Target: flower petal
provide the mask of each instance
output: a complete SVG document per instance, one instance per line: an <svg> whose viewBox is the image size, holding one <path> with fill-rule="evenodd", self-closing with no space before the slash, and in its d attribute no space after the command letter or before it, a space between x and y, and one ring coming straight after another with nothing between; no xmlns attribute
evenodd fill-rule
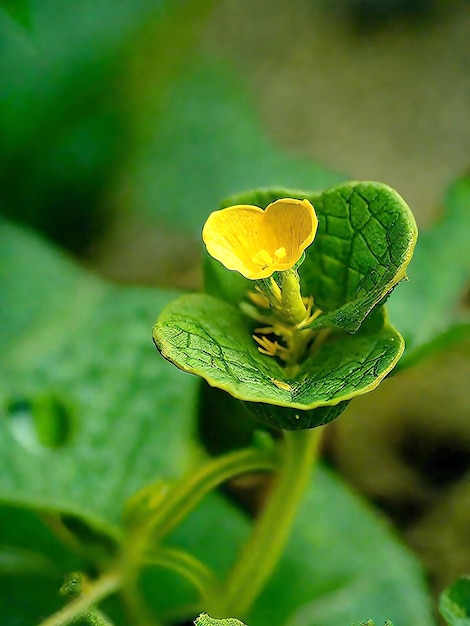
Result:
<svg viewBox="0 0 470 626"><path fill-rule="evenodd" d="M281 247L285 248L286 254L282 261L292 267L300 258L304 250L313 242L318 225L318 221L312 205L308 200L301 200L287 198L274 201L265 209L264 224L271 237L271 248L274 252Z"/></svg>
<svg viewBox="0 0 470 626"><path fill-rule="evenodd" d="M267 278L275 272L291 268L300 258L304 250L313 241L318 222L313 208L309 201L286 198L273 202L264 211L258 207L250 205L237 205L212 213L205 224L202 235L209 254L218 260L228 269L237 271L249 279Z"/></svg>

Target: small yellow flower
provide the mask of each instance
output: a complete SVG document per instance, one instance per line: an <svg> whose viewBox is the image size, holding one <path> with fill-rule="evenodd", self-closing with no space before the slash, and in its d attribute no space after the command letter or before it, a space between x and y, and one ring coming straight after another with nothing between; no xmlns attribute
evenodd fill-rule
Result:
<svg viewBox="0 0 470 626"><path fill-rule="evenodd" d="M267 278L277 271L284 271L294 267L304 251L313 241L316 233L318 222L314 209L308 200L285 198L272 203L264 210L254 205L236 205L212 213L206 221L202 234L204 242L210 255L219 261L228 269L237 271L247 278L253 280Z"/></svg>

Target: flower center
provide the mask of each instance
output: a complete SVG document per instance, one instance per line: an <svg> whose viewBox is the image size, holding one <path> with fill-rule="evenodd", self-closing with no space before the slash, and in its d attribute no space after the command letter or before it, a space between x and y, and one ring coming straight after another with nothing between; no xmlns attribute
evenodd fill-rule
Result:
<svg viewBox="0 0 470 626"><path fill-rule="evenodd" d="M265 248L259 251L252 257L252 261L264 269L274 265L286 257L287 253L285 247L279 247L274 253L274 258Z"/></svg>

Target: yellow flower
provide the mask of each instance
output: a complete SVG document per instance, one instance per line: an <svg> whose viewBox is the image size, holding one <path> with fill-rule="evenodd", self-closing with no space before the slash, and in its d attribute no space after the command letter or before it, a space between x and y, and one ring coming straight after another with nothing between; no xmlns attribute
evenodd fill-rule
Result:
<svg viewBox="0 0 470 626"><path fill-rule="evenodd" d="M308 200L285 198L272 203L264 210L254 205L236 205L212 213L206 221L202 234L204 242L210 255L219 261L228 269L237 271L247 278L253 280L267 278L277 271L284 271L293 267L301 257L304 250L313 242L316 232L318 221L312 205Z"/></svg>

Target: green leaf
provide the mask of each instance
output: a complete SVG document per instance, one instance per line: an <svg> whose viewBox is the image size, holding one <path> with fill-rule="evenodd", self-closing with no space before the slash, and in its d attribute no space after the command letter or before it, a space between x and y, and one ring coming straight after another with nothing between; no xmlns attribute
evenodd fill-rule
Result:
<svg viewBox="0 0 470 626"><path fill-rule="evenodd" d="M427 353L444 348L451 343L459 341L462 336L470 334L470 322L468 313L461 306L464 292L470 281L470 247L468 243L468 234L470 227L470 175L457 181L447 192L444 201L444 211L440 219L429 229L421 233L409 271L410 282L399 290L389 302L390 317L405 337L407 348L400 367L411 365Z"/></svg>
<svg viewBox="0 0 470 626"><path fill-rule="evenodd" d="M239 509L226 503L222 496L216 492L211 492L200 503L165 540L165 547L177 548L181 546L194 554L218 575L218 580L225 579L236 557L239 547L248 537L251 525ZM189 617L195 617L186 607L197 602L198 593L183 576L158 567L153 567L145 572L145 577L141 584L148 603L160 620L174 623L184 621ZM209 607L201 606L196 609L197 614Z"/></svg>
<svg viewBox="0 0 470 626"><path fill-rule="evenodd" d="M155 355L149 331L155 314L174 294L157 290L113 287L91 277L37 239L5 223L0 223L0 291L3 299L0 311L0 361L2 372L0 384L0 455L2 462L0 481L0 501L66 513L113 535L118 535L124 500L155 478L172 479L184 472L192 446L191 433L197 381L184 376Z"/></svg>
<svg viewBox="0 0 470 626"><path fill-rule="evenodd" d="M138 0L117 3L113 0L66 2L54 0L1 0L1 4L26 30L0 11L0 137L0 168L2 179L2 199L0 211L15 220L26 222L64 244L81 250L100 232L109 213L103 206L103 195L116 180L117 173L131 148L130 128L132 115L120 95L126 75L134 73L128 70L130 61L139 45L136 41L148 24L163 21L176 5L189 5L178 0ZM162 28L163 36L153 37L151 58L159 57L159 71L171 56L165 43L168 29ZM171 31L172 42L181 40L174 27ZM152 83L159 82L153 72ZM28 185L21 184L27 175Z"/></svg>
<svg viewBox="0 0 470 626"><path fill-rule="evenodd" d="M391 528L356 497L329 472L321 471L313 475L312 484L293 527L290 543L272 578L248 618L248 623L258 624L267 623L271 617L283 625L294 618L300 622L317 626L332 626L348 624L352 621L372 619L377 624L383 624L387 619L402 626L432 626L433 621L430 595L424 584L424 574L417 562L397 540Z"/></svg>
<svg viewBox="0 0 470 626"><path fill-rule="evenodd" d="M27 28L30 28L31 24L31 19L30 0L0 0L0 7L9 13L18 23Z"/></svg>
<svg viewBox="0 0 470 626"><path fill-rule="evenodd" d="M439 600L439 611L449 626L470 626L470 577L466 576L460 578L441 594Z"/></svg>
<svg viewBox="0 0 470 626"><path fill-rule="evenodd" d="M63 603L58 592L63 580L64 572L83 567L83 563L61 544L53 534L33 512L12 507L0 506L0 612L2 626L28 626L39 623L44 616L58 610Z"/></svg>
<svg viewBox="0 0 470 626"><path fill-rule="evenodd" d="M375 305L387 296L399 282L406 278L406 268L412 256L417 237L417 230L413 215L404 201L397 192L384 184L372 182L351 182L317 193L281 189L248 191L224 200L223 207L235 204L252 204L264 208L273 201L283 197L306 198L313 204L319 220L318 229L314 242L306 251L306 257L299 269L303 296L313 295L316 304L324 313L310 324L311 328L319 329L336 326L355 333L363 320Z"/></svg>
<svg viewBox="0 0 470 626"><path fill-rule="evenodd" d="M293 526L292 533L283 555L265 589L247 616L241 616L248 625L265 626L283 626L287 624L314 624L318 626L344 626L371 618L378 625L389 619L401 626L433 626L431 598L424 582L424 575L417 561L397 539L391 527L330 472L320 467L312 474L312 480ZM226 549L233 558L234 548L248 531L248 521L237 509L220 498L213 497L204 501L171 537L171 543L194 554L198 558L205 560L220 576L226 573L226 560L221 559ZM201 611L211 612L211 607L200 605L186 615L186 619L193 619ZM182 596L173 599L173 603L185 601Z"/></svg>
<svg viewBox="0 0 470 626"><path fill-rule="evenodd" d="M244 623L237 619L231 618L218 619L210 617L209 615L203 613L198 616L194 622L196 626L246 626Z"/></svg>
<svg viewBox="0 0 470 626"><path fill-rule="evenodd" d="M403 347L400 335L387 323L383 308L373 314L354 336L342 330L327 334L295 374L287 375L285 369L273 358L260 353L252 337L253 323L238 309L225 302L204 294L190 294L179 298L166 306L154 327L154 339L163 356L185 371L199 375L212 385L227 391L236 398L253 403L265 403L293 410L284 411L267 407L261 414L270 424L289 429L314 427L326 421L324 410L318 414L307 411L319 407L333 407L358 395L373 390L394 365L402 353Z"/></svg>

